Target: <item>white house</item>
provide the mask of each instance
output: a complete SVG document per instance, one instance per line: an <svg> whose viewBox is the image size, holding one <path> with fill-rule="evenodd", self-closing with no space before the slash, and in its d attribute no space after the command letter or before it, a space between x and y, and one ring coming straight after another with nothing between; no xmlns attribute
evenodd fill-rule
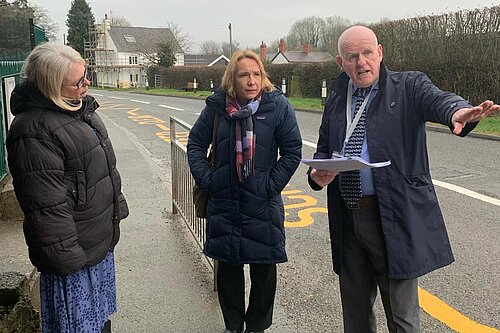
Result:
<svg viewBox="0 0 500 333"><path fill-rule="evenodd" d="M106 16L102 24L97 24L95 30L91 32L90 41L85 43L85 56L93 73L93 81L97 86L118 87L122 88L135 87L145 87L147 84L147 68L156 57L159 44L173 42L177 51L175 54L176 58L175 66L184 66L184 54L173 34L169 28L130 27L116 26L110 26L110 21Z"/></svg>

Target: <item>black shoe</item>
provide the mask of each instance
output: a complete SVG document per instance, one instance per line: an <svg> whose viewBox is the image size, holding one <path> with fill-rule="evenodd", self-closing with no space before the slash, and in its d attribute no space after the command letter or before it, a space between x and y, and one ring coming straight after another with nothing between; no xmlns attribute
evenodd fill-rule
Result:
<svg viewBox="0 0 500 333"><path fill-rule="evenodd" d="M224 329L226 330L222 333L240 333L243 331L241 330L234 330Z"/></svg>
<svg viewBox="0 0 500 333"><path fill-rule="evenodd" d="M243 333L263 333L266 331L262 330L264 331L253 331L245 330L245 332Z"/></svg>
<svg viewBox="0 0 500 333"><path fill-rule="evenodd" d="M101 333L111 333L111 321L109 320L107 320L104 325L101 331Z"/></svg>

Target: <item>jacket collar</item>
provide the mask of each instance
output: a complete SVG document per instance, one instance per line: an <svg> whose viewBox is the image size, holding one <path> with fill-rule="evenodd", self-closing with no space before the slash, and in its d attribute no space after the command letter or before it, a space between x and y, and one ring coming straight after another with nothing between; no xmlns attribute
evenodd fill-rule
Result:
<svg viewBox="0 0 500 333"><path fill-rule="evenodd" d="M206 106L213 107L219 110L226 115L225 107L225 103L226 93L221 89L219 88L215 90L213 95L209 96L206 100ZM277 95L282 94L281 89L277 88L270 93L265 91L262 94L258 112L261 112L261 110L267 110L268 105L273 102L273 96Z"/></svg>

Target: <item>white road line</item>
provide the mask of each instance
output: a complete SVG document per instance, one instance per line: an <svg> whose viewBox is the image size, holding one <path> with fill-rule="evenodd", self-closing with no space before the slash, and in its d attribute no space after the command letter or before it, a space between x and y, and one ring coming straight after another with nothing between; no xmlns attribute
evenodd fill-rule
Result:
<svg viewBox="0 0 500 333"><path fill-rule="evenodd" d="M92 96L97 96L102 97L105 95L99 94L94 94L93 92Z"/></svg>
<svg viewBox="0 0 500 333"><path fill-rule="evenodd" d="M475 192L459 186L447 183L437 180L433 179L433 183L436 185L464 195L480 200L497 206L500 206L500 200Z"/></svg>
<svg viewBox="0 0 500 333"><path fill-rule="evenodd" d="M434 185L459 193L463 195L495 205L500 207L500 200L472 191L462 187L441 181L432 179ZM303 140L303 144L313 148L317 148L316 144Z"/></svg>
<svg viewBox="0 0 500 333"><path fill-rule="evenodd" d="M113 99L124 100L124 98L112 96L108 96L108 97Z"/></svg>
<svg viewBox="0 0 500 333"><path fill-rule="evenodd" d="M184 109L180 108L178 108L166 105L157 105L160 107L171 109L179 111L184 111Z"/></svg>
<svg viewBox="0 0 500 333"><path fill-rule="evenodd" d="M317 146L315 143L313 143L309 142L305 140L302 140L302 142L303 144L312 148L315 148L316 150Z"/></svg>
<svg viewBox="0 0 500 333"><path fill-rule="evenodd" d="M150 102L146 101L137 100L133 99L131 99L131 101L144 104L150 104Z"/></svg>

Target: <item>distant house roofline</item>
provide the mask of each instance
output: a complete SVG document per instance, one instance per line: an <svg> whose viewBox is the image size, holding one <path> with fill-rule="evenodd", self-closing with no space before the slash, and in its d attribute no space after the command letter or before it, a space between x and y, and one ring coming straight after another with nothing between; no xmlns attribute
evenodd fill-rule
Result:
<svg viewBox="0 0 500 333"><path fill-rule="evenodd" d="M219 57L214 60L209 64L207 65L208 67L212 66L218 62L222 59L224 59L226 62L227 64L230 60L224 55L220 55Z"/></svg>

